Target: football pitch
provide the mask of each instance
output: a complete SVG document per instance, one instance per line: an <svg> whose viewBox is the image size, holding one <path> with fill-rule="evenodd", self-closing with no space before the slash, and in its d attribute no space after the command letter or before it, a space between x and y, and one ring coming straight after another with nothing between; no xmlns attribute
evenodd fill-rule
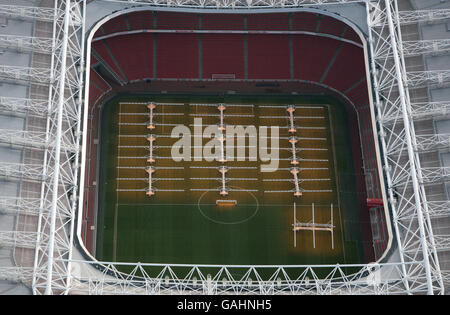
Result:
<svg viewBox="0 0 450 315"><path fill-rule="evenodd" d="M185 264L232 265L304 265L364 263L363 244L349 133L345 111L339 103L328 97L274 96L231 96L223 97L178 95L180 96L125 96L117 97L105 104L101 116L99 183L97 214L96 258L104 261ZM207 126L223 124L227 130L233 126L254 126L260 141L252 141L249 136L241 143L236 139L236 150L243 149L247 154L245 160L229 159L220 162L221 150L214 151L218 158L211 161L193 158L194 153L200 153L211 138L196 137L193 131L197 128L203 132ZM249 151L265 149L270 153L274 144L269 127L265 136L261 136L261 126L278 126L278 147L277 170L269 172L261 172L261 166L270 163L261 159L249 160ZM171 136L172 130L181 125L192 131L190 161L174 161L172 147L179 139ZM306 228L293 231L294 223ZM294 109L290 118L289 106ZM330 228L321 230L320 225ZM154 105L150 111L149 103Z"/></svg>

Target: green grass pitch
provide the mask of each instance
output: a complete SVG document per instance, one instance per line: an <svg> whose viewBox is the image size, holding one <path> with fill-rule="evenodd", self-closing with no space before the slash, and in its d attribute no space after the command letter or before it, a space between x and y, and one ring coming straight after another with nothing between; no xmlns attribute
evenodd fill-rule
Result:
<svg viewBox="0 0 450 315"><path fill-rule="evenodd" d="M148 95L135 97L119 96L105 104L101 116L98 211L97 222L96 258L105 261L185 264L256 265L358 264L364 262L356 189L354 181L350 137L344 107L332 98L311 96L232 96L222 97L179 95L175 96ZM217 108L188 105L195 103L212 104L217 103L254 105L246 107L230 107L225 110L226 124L265 126L276 125L280 126L280 137L287 137L288 119L269 118L286 114L286 105L291 104L304 108L296 111L296 125L306 128L298 130L296 135L305 139L299 142L298 147L327 149L320 151L300 151L299 158L327 160L327 162L302 162L298 167L313 168L325 167L325 171L306 171L301 178L329 178L329 182L303 182L303 189L328 189L333 192L305 193L299 199L291 193L267 193L267 191L293 189L293 184L288 181L275 182L270 179L289 179L293 177L287 170L264 174L259 171L260 161L235 161L226 164L230 166L254 166L254 169L228 171L229 178L249 177L256 180L244 182L229 182L230 186L247 189L254 192L233 192L225 199L236 199L238 203L236 207L224 208L216 206L215 200L222 199L217 192L194 190L199 189L213 189L221 185L218 181L195 179L220 177L216 169L200 169L195 166L219 166L220 162L175 162L170 159L157 159L156 166L180 166L180 170L156 171L157 176L183 178L178 181L158 181L153 184L159 188L185 190L177 192L158 192L152 197L145 196L145 191L128 192L116 191L121 188L132 189L144 189L148 184L142 180L118 180L122 178L142 178L148 176L143 167L150 164L143 158L123 158L145 156L149 151L143 147L149 143L143 138L126 138L118 135L145 135L150 133L144 124L148 119L146 106L133 104L150 101L180 103L184 106L158 106L154 112L167 114L154 117L159 124L152 134L169 134L174 125L181 124L192 127L194 117L203 117L204 126L218 123ZM312 231L300 231L296 233L296 248L292 229L294 201L297 206L297 220L304 222L311 221L311 204L315 203L315 221L321 223L330 221L330 203L334 208L334 249L331 248L331 235L327 232L316 232L316 245L313 249ZM170 157L170 146L176 139L158 138L155 144L161 147L154 152L161 157ZM280 161L279 168L290 168L288 159ZM287 140L280 139L279 147L284 148L291 146ZM280 150L280 158L288 158L291 152ZM320 143L306 138L319 137L326 139ZM128 170L117 166L142 167ZM320 119L306 118L320 115Z"/></svg>

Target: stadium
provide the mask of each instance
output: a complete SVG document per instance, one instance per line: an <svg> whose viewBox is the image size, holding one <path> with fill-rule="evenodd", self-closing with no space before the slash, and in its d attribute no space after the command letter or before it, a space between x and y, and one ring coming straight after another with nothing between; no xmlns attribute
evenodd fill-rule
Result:
<svg viewBox="0 0 450 315"><path fill-rule="evenodd" d="M399 295L448 294L450 275L450 102L450 3L445 0L384 0L214 1L79 0L0 0L0 256L0 292L7 294L159 294L226 295L258 294Z"/></svg>

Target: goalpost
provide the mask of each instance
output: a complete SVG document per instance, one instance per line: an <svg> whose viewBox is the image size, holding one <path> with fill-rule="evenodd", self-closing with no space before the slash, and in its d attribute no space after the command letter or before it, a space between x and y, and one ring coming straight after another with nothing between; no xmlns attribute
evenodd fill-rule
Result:
<svg viewBox="0 0 450 315"><path fill-rule="evenodd" d="M301 222L297 220L296 213L296 203L294 203L293 214L293 222L292 227L293 225L294 241L294 247L296 247L296 235L297 231L312 231L313 237L313 248L315 248L315 235L316 231L327 231L331 233L331 244L333 250L334 248L334 228L335 228L333 220L333 204L330 205L330 221L327 223L315 223L315 207L313 202L312 205L312 220L308 222Z"/></svg>

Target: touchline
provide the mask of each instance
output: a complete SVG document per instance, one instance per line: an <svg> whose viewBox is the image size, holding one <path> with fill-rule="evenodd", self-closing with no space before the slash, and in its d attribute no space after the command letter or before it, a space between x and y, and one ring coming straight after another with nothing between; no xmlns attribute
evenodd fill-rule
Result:
<svg viewBox="0 0 450 315"><path fill-rule="evenodd" d="M261 163L260 168L261 172L273 172L278 169L279 161L279 126L259 126L259 130L253 125L241 126L243 125L226 125L222 124L214 125L208 125L204 128L201 118L194 118L193 131L188 126L182 125L175 126L172 130L171 134L171 138L179 138L171 147L171 154L172 158L175 162L186 161L206 161L208 162L217 161L222 163L235 161L258 161L258 156ZM203 145L203 139L210 139L207 143ZM270 128L270 136L267 135ZM246 145L246 139L248 139L248 145ZM268 143L270 139L270 148Z"/></svg>

